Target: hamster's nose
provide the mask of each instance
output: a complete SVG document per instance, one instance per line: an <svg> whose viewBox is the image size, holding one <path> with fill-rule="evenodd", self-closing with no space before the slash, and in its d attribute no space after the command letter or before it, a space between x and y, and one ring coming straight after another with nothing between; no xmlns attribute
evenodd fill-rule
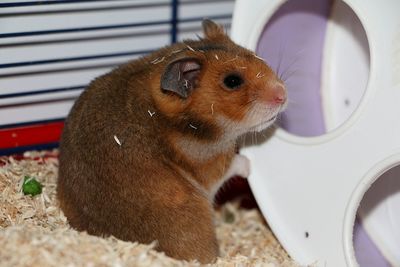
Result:
<svg viewBox="0 0 400 267"><path fill-rule="evenodd" d="M270 86L265 95L265 100L267 100L267 102L280 105L285 103L287 99L287 95L285 87L280 83L277 83L271 86Z"/></svg>

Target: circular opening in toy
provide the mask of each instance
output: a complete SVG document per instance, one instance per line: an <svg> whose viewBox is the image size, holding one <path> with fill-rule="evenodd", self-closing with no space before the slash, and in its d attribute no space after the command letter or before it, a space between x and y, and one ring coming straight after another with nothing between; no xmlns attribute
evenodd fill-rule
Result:
<svg viewBox="0 0 400 267"><path fill-rule="evenodd" d="M366 89L368 81L370 68L370 53L366 33L360 21L354 12L347 4L340 0L323 0L319 1L309 0L289 0L278 9L269 20L261 33L256 50L259 55L263 57L285 83L288 91L289 101L288 108L281 115L278 121L279 126L288 132L295 135L305 137L319 136L334 130L348 120L359 105Z"/></svg>
<svg viewBox="0 0 400 267"><path fill-rule="evenodd" d="M398 266L400 263L400 232L400 200L400 166L396 166L388 170L376 180L364 195L358 209L357 216L354 226L353 233L353 242L354 250L357 261L361 267L373 267L378 266L383 267Z"/></svg>

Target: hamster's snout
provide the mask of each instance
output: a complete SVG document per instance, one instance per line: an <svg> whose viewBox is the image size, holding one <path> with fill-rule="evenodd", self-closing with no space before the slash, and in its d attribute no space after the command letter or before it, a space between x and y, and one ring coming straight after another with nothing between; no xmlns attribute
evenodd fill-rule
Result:
<svg viewBox="0 0 400 267"><path fill-rule="evenodd" d="M247 118L248 124L251 127L248 127L248 131L251 132L255 131L256 132L262 131L274 123L277 118L277 115L281 112L286 108L287 100L287 92L284 85L280 80L266 82L263 87L258 87L260 88L257 92L257 96L258 100L249 111L249 115Z"/></svg>
<svg viewBox="0 0 400 267"><path fill-rule="evenodd" d="M286 91L285 87L281 84L277 83L279 84L274 85L271 89L272 93L272 102L274 102L276 104L285 104L287 97Z"/></svg>
<svg viewBox="0 0 400 267"><path fill-rule="evenodd" d="M285 87L282 83L277 81L278 82L269 83L266 87L266 88L262 90L259 94L260 100L270 106L283 106L286 104L287 100L287 93Z"/></svg>

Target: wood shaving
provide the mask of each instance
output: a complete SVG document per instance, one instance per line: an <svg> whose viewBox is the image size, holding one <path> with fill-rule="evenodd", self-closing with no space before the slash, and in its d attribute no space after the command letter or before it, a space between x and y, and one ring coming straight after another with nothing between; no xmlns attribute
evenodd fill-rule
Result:
<svg viewBox="0 0 400 267"><path fill-rule="evenodd" d="M219 59L219 58L217 54L215 54L215 57L218 61Z"/></svg>
<svg viewBox="0 0 400 267"><path fill-rule="evenodd" d="M236 55L235 58L230 59L224 62L223 64L224 64L234 61L238 59L238 55Z"/></svg>
<svg viewBox="0 0 400 267"><path fill-rule="evenodd" d="M258 59L263 60L261 61L265 61L265 59L255 54L253 54L255 58L256 57Z"/></svg>
<svg viewBox="0 0 400 267"><path fill-rule="evenodd" d="M150 62L153 64L157 64L160 63L164 61L165 57L161 57L163 58L157 58Z"/></svg>
<svg viewBox="0 0 400 267"><path fill-rule="evenodd" d="M189 88L188 80L184 79L184 86L185 88Z"/></svg>
<svg viewBox="0 0 400 267"><path fill-rule="evenodd" d="M265 74L261 74L261 72L258 72L256 76L256 78L261 78L265 76Z"/></svg>
<svg viewBox="0 0 400 267"><path fill-rule="evenodd" d="M197 127L191 124L189 124L190 127L196 130L197 130Z"/></svg>
<svg viewBox="0 0 400 267"><path fill-rule="evenodd" d="M69 226L66 218L60 209L56 197L56 183L58 168L58 150L53 151L33 152L25 153L23 158L18 160L12 157L0 157L0 266L42 267L51 266L100 266L121 267L136 266L140 267L153 266L203 266L195 261L190 262L176 260L152 249L156 244L140 244L136 242L125 242L112 237L105 238L89 235L84 232L77 232ZM220 247L220 256L214 264L206 265L219 267L238 266L294 267L298 266L290 259L273 236L258 210L248 210L240 209L238 203L228 203L217 210L215 219L217 236ZM22 195L21 186L25 175L35 176L37 180L44 185L42 194L33 197ZM229 222L226 221L226 214L229 214Z"/></svg>
<svg viewBox="0 0 400 267"><path fill-rule="evenodd" d="M114 139L119 146L122 146L122 143L121 142L116 135L114 135Z"/></svg>
<svg viewBox="0 0 400 267"><path fill-rule="evenodd" d="M186 45L188 49L194 52L196 52L191 46L187 45Z"/></svg>
<svg viewBox="0 0 400 267"><path fill-rule="evenodd" d="M151 118L152 117L154 116L156 112L151 112L149 109L148 112Z"/></svg>
<svg viewBox="0 0 400 267"><path fill-rule="evenodd" d="M175 50L171 52L171 55L174 54L178 53L184 50L182 49L177 49L179 50Z"/></svg>

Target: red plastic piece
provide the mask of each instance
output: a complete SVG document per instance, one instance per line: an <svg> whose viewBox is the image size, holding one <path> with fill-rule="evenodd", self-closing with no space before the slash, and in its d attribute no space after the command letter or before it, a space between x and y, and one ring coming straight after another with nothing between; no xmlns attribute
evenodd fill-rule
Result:
<svg viewBox="0 0 400 267"><path fill-rule="evenodd" d="M36 125L32 125L20 127L4 129L0 129L0 149L15 148L13 147L26 146L58 142L61 136L62 130L65 122L54 122L50 123Z"/></svg>

